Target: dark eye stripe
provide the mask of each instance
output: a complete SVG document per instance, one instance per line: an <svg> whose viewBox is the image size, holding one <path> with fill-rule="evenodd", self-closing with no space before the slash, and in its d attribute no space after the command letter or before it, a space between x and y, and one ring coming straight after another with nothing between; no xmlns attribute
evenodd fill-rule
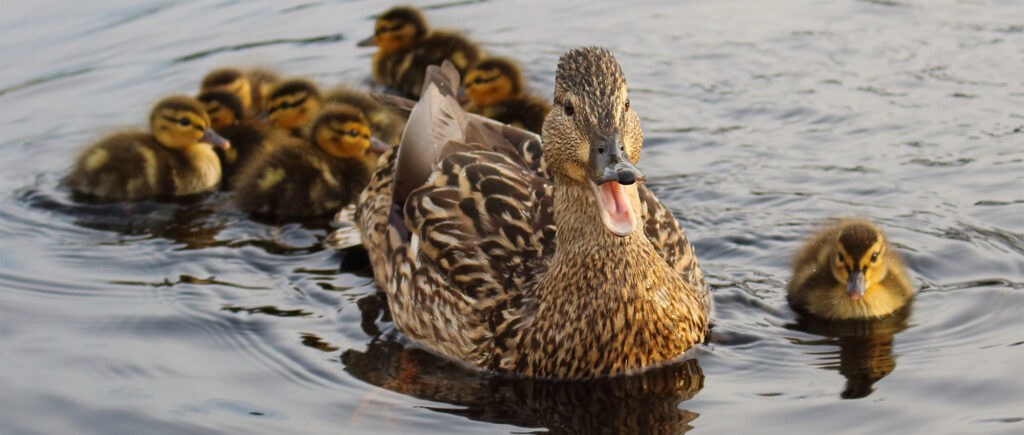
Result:
<svg viewBox="0 0 1024 435"><path fill-rule="evenodd" d="M490 78L485 78L481 76L477 76L471 83L476 84L482 84L494 81L499 77L497 76Z"/></svg>

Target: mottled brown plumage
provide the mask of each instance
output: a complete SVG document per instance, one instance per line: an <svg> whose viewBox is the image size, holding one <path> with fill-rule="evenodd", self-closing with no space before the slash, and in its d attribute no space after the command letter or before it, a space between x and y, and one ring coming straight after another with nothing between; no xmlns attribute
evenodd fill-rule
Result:
<svg viewBox="0 0 1024 435"><path fill-rule="evenodd" d="M882 231L868 221L861 219L843 219L832 224L815 234L803 247L793 260L793 276L788 286L788 301L796 310L827 319L864 319L886 316L903 307L913 298L914 290L910 284L898 253L892 250Z"/></svg>
<svg viewBox="0 0 1024 435"><path fill-rule="evenodd" d="M525 92L520 70L511 60L500 58L488 58L481 61L468 72L464 81L466 93L470 100L465 109L500 122L525 129L540 135L544 120L551 108L546 102Z"/></svg>
<svg viewBox="0 0 1024 435"><path fill-rule="evenodd" d="M440 354L483 368L547 377L581 378L633 371L674 358L706 338L711 299L692 249L671 213L641 184L642 174L634 167L643 141L637 116L627 108L625 80L614 57L605 49L585 48L566 52L558 66L555 102L576 104L574 110L553 109L545 122L543 146L534 134L461 111L453 95L459 77L450 65L428 69L428 87L411 114L399 150L386 153L359 202L356 218L379 285L387 294L392 316L400 331Z"/></svg>
<svg viewBox="0 0 1024 435"><path fill-rule="evenodd" d="M429 65L439 65L446 60L452 62L461 75L481 57L477 46L459 34L441 31L430 32L426 21L420 12L413 7L401 6L388 10L376 20L374 35L359 42L360 46L378 46L378 51L373 55L372 76L375 83L391 88L403 95L415 99L419 97L424 81L424 70Z"/></svg>
<svg viewBox="0 0 1024 435"><path fill-rule="evenodd" d="M79 156L73 170L63 182L74 192L95 199L105 201L131 201L196 194L213 190L221 179L221 165L209 142L228 145L209 128L209 121L201 104L191 97L176 95L164 98L154 107L150 115L150 132L134 131L115 133L86 148Z"/></svg>

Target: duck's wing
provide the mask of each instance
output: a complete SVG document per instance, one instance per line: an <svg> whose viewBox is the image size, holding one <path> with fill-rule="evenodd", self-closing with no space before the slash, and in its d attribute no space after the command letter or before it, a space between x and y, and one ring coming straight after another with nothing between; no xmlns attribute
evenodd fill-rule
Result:
<svg viewBox="0 0 1024 435"><path fill-rule="evenodd" d="M670 211L654 194L646 185L640 185L638 189L642 207L641 214L644 220L644 231L648 238L667 263L683 277L698 294L705 306L705 312L710 313L712 308L712 298L707 288L704 276L692 246L688 241L684 232Z"/></svg>

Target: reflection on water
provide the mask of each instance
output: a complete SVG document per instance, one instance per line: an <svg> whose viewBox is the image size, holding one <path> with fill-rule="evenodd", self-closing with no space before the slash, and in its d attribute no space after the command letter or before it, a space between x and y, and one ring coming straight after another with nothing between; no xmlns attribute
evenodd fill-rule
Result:
<svg viewBox="0 0 1024 435"><path fill-rule="evenodd" d="M893 345L894 335L908 327L907 320L912 310L909 305L882 319L863 320L831 321L807 315L800 315L795 324L785 325L789 329L801 331L827 337L819 340L793 340L796 345L815 347L802 351L814 356L820 361L814 365L827 370L836 370L847 379L846 385L839 397L846 399L866 398L873 390L872 385L892 372L896 366L896 359L893 353ZM837 346L839 350L831 350Z"/></svg>

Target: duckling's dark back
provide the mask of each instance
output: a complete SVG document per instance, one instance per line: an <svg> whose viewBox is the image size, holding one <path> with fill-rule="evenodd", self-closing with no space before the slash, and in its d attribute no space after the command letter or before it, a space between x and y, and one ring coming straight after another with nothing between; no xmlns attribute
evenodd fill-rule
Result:
<svg viewBox="0 0 1024 435"><path fill-rule="evenodd" d="M424 71L428 65L439 65L446 60L451 61L461 75L465 73L467 69L478 61L480 56L477 46L462 36L454 33L444 32L433 32L407 51L378 58L378 68L388 81L385 85L398 91L402 94L415 99L419 98L424 82Z"/></svg>
<svg viewBox="0 0 1024 435"><path fill-rule="evenodd" d="M75 192L88 198L106 201L132 201L173 195L175 190L175 172L185 171L190 165L180 153L174 152L160 145L151 134L143 132L124 132L109 136L82 152L78 159L72 172L65 178L64 183Z"/></svg>

